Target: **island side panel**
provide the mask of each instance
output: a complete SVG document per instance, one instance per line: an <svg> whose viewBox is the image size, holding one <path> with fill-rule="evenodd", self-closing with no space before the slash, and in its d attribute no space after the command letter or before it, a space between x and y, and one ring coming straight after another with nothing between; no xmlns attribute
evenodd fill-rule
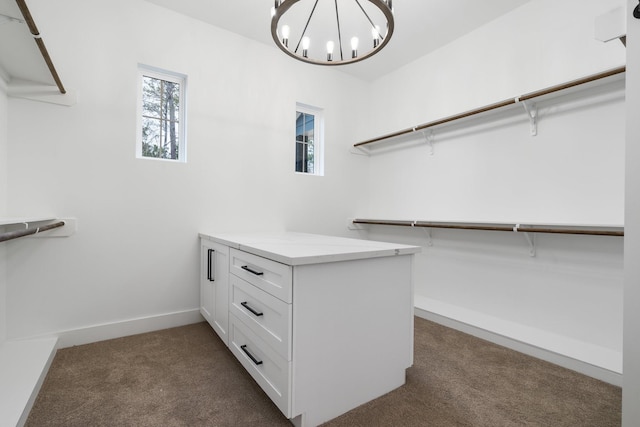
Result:
<svg viewBox="0 0 640 427"><path fill-rule="evenodd" d="M413 290L412 277L413 255L396 256L300 266L294 266L293 311L293 415L303 414L303 425L317 425L384 394L405 383L405 370L413 363Z"/></svg>

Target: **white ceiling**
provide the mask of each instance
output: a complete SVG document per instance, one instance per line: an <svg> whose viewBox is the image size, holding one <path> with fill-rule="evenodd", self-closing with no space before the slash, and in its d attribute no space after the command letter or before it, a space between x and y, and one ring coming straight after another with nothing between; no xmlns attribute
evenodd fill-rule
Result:
<svg viewBox="0 0 640 427"><path fill-rule="evenodd" d="M340 67L343 71L365 80L373 80L398 68L462 36L508 12L526 3L531 0L394 0L395 33L386 48L371 58L361 62ZM270 8L274 5L272 0L146 0L153 3L222 28L246 37L275 47L270 34Z"/></svg>
<svg viewBox="0 0 640 427"><path fill-rule="evenodd" d="M396 69L450 42L500 16L526 3L531 0L394 0L395 32L387 47L371 58L355 64L340 66L341 70L362 79L371 81ZM274 0L146 0L153 3L271 46L275 49L270 32L270 10ZM21 79L49 85L54 83L26 24L0 16L0 78L6 80ZM0 15L7 15L22 20L22 16L14 0L0 0ZM43 39L46 45L47 35L43 33ZM55 66L56 58L52 58Z"/></svg>

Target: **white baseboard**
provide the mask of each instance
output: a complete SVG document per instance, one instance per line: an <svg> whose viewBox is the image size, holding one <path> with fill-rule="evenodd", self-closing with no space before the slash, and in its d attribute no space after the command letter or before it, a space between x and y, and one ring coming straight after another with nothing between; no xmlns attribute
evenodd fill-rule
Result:
<svg viewBox="0 0 640 427"><path fill-rule="evenodd" d="M58 348L63 348L132 335L191 324L200 322L205 320L197 309L183 311L125 320L116 322L94 325L87 327L64 331L60 331L54 334L59 337Z"/></svg>
<svg viewBox="0 0 640 427"><path fill-rule="evenodd" d="M477 337L485 340L566 368L597 379L618 386L622 387L622 373L608 369L538 346L527 343L513 337L511 337L459 320L421 308L416 302L415 315L442 325Z"/></svg>

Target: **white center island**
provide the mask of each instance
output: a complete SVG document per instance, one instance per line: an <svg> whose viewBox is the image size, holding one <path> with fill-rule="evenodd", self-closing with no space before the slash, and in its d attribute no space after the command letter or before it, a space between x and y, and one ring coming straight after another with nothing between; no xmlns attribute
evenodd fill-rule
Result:
<svg viewBox="0 0 640 427"><path fill-rule="evenodd" d="M420 251L419 247L372 241L296 233L201 234L201 313L259 385L293 424L300 426L316 426L405 384L405 370L413 364L413 290L412 275L413 255Z"/></svg>

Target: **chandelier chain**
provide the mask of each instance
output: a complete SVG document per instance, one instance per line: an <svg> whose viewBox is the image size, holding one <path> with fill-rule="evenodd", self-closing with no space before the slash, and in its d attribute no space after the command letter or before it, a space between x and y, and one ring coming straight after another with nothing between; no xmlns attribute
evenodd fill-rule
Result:
<svg viewBox="0 0 640 427"><path fill-rule="evenodd" d="M365 10L360 3L359 0L355 0L358 5L367 19L370 23L372 27L372 28L376 28L376 26L371 19ZM384 40L384 36L378 31L376 30L377 33L381 40Z"/></svg>
<svg viewBox="0 0 640 427"><path fill-rule="evenodd" d="M336 17L338 34L338 42L340 49L340 61L344 60L342 45L341 34L340 23L337 0L335 0Z"/></svg>
<svg viewBox="0 0 640 427"><path fill-rule="evenodd" d="M310 21L314 13L319 0L316 0L313 7L308 19L306 23L301 36L299 39L294 52L297 53L302 40L304 37Z"/></svg>

